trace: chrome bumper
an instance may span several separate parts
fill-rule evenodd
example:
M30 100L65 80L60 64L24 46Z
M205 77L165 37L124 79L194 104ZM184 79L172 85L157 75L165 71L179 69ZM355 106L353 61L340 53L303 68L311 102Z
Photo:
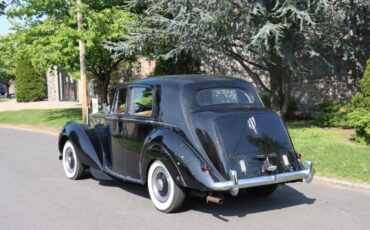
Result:
M313 165L311 161L305 161L303 164L305 169L300 171L290 172L267 176L262 176L253 178L243 179L238 180L236 172L234 170L230 170L230 180L222 182L214 182L208 181L207 186L211 189L217 191L229 191L231 195L237 195L240 189L261 186L266 185L283 183L293 181L299 180L303 179L306 183L310 183L312 180L315 172L313 168Z

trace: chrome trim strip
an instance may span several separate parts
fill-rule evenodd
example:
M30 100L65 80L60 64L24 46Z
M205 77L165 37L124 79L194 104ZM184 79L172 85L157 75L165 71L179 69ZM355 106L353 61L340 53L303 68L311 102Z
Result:
M157 125L170 127L177 128L179 127L171 124L170 124L158 121L150 120L141 119L131 118L121 117L120 119L125 121L129 121L138 122L144 123Z

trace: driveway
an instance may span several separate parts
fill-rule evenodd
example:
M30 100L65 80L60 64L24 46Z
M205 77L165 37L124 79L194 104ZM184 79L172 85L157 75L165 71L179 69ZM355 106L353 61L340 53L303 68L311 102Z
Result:
M369 229L370 223L370 193L317 183L308 184L298 183L282 187L272 197L265 199L255 199L243 194L237 197L228 197L222 206L206 204L203 199L195 198L188 199L184 208L179 214L163 214L153 208L145 187L129 183L112 180L94 171L92 173L93 177L89 176L82 180L74 181L65 178L61 163L58 159L57 142L57 137L52 135L0 128L0 223L1 229L188 229L204 229L208 230L217 229L322 229Z
M52 109L73 108L81 108L81 104L77 102L71 102L51 101L41 101L35 102L21 103L17 103L15 99L8 100L4 98L0 98L0 111L11 111L29 109Z

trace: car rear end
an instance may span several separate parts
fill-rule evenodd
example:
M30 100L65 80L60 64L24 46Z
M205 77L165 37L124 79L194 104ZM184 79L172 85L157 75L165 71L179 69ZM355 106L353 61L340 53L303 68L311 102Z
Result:
M189 117L191 117L191 128L194 132L194 141L199 145L210 162L208 167L209 179L202 181L210 190L219 191L227 191L234 195L238 194L238 190L261 186L278 184L301 181L311 182L314 172L311 161L302 162L300 155L295 152L289 135L281 118L276 114L263 108L262 103L253 87L241 87L223 84L222 86L206 87L199 89L194 94L194 105ZM224 179L217 179L211 174L221 174Z

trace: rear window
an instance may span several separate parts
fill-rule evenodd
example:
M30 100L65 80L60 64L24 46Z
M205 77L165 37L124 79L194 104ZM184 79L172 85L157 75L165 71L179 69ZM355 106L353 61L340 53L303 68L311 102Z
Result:
M202 106L221 104L254 104L255 100L255 98L249 93L244 89L236 88L212 88L208 89L204 89L197 92L196 96L196 100L199 105Z

